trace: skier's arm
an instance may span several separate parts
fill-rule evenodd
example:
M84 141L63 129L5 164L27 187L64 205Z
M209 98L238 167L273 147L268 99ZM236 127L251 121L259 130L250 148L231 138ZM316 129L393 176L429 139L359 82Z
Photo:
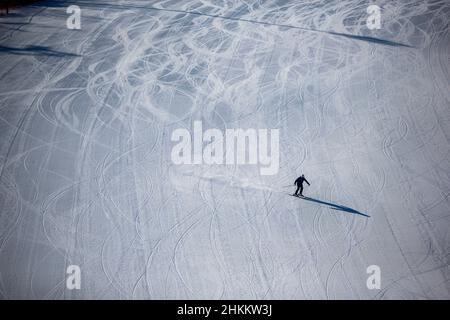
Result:
M310 184L305 178L305 182L310 186Z

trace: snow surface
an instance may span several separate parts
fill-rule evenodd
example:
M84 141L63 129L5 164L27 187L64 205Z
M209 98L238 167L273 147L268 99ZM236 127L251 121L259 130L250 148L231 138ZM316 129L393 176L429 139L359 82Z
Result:
M213 0L165 1L45 1L0 17L0 298L69 299L73 298L168 299L450 299L450 36L449 30L450 2L446 1L375 1L382 9L382 29L369 31L366 24L368 1L225 1ZM171 132L177 128L189 128L199 119L208 128L280 128L280 171L275 176L261 176L256 166L181 166L171 163ZM82 8L82 30L66 29L67 5L76 3ZM66 290L66 268L70 265L81 266L81 290ZM303 192L316 201L293 198L293 181L303 172L312 185ZM381 267L381 290L368 290L366 268L373 264Z

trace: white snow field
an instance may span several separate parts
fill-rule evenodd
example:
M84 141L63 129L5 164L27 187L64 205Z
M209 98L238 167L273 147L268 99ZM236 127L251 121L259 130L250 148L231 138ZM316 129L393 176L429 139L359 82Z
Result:
M42 1L0 17L0 298L43 299L450 299L450 3L446 1L375 0L381 8L381 29L369 30L366 24L368 1L204 0L172 1ZM204 128L280 129L280 167L276 175L261 175L256 165L175 165L171 159L171 133L178 128L191 129L194 121L202 121ZM73 3L81 8L81 31L66 28L67 7ZM310 199L292 198L294 180L303 172L311 184L304 192ZM75 264L81 269L80 290L66 288L67 267ZM380 266L381 288L369 289L367 268L372 265Z

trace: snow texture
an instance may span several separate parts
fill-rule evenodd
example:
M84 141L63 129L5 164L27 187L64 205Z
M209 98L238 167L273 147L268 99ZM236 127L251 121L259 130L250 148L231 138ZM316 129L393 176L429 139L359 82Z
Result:
M368 1L264 1L260 0L110 1L45 1L14 10L0 19L0 298L49 299L450 299L450 35L449 30L450 4L447 0L375 1L381 8L381 30L369 30L366 25ZM170 157L172 147L171 134L177 127L191 130L193 121L202 121L205 128L280 128L280 170L275 176L261 176L256 165L174 165ZM82 30L66 29L67 5L76 4L82 9ZM66 269L70 264L81 267L81 290L66 289ZM368 290L366 268L377 264L381 270L381 290ZM292 198L294 180L303 172L311 184L303 193L312 199Z

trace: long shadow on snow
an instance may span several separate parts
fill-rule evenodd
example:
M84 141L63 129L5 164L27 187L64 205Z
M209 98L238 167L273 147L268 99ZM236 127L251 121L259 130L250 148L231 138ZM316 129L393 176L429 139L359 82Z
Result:
M300 199L317 203L326 205L330 207L331 209L335 210L342 211L354 214L361 215L367 217L371 217L354 209L344 206L328 202L323 201L318 199L307 197L297 197Z
M106 8L120 10L128 10L139 9L178 13L181 14L187 14L234 21L240 21L263 25L268 25L301 30L306 31L323 33L335 36L345 37L350 39L368 42L382 45L414 48L413 46L406 44L388 40L367 36L356 35L330 31L320 30L297 26L279 23L275 23L244 18L244 17L225 16L196 11L191 11L168 8L161 8L150 5L131 5L117 4L106 2L95 3L86 1L77 1L77 4L84 7L99 8ZM50 0L39 2L34 6L38 7L40 6L55 7L66 7L69 1L65 0L55 1Z
M48 47L40 46L36 46L32 45L21 48L9 47L0 45L0 54L4 52L6 53L20 55L31 55L61 57L78 57L81 55L76 54L58 51L52 49Z

